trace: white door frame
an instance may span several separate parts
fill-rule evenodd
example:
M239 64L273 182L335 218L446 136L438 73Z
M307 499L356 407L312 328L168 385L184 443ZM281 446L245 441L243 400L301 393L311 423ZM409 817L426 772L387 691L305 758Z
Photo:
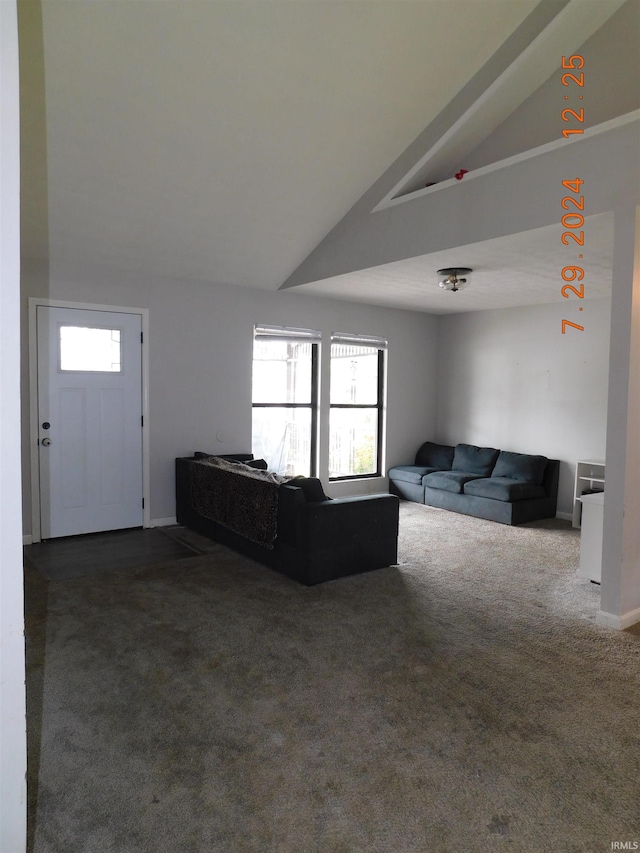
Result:
M46 298L29 297L29 370L30 430L29 434L31 471L31 503L32 529L31 542L41 542L40 495L40 464L38 448L39 425L38 412L37 341L36 312L39 306L115 312L140 315L143 335L142 350L142 412L143 416L142 437L142 496L144 501L143 514L143 528L151 527L150 508L149 421L148 389L149 385L149 309L73 302Z

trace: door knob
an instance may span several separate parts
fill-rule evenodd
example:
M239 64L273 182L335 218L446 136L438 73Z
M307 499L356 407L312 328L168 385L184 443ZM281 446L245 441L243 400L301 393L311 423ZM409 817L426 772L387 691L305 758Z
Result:
M47 437L43 439L42 440L42 445L47 447L51 445L51 439Z

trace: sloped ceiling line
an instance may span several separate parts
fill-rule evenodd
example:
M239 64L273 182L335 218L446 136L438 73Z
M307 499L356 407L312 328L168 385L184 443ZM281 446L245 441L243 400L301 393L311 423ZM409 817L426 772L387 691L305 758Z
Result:
M566 139L562 138L524 151L520 153L468 172L463 176L466 182L498 170L541 155L559 148L564 148L572 144L576 144L589 138L615 129L631 123L640 121L640 110L636 110L584 130L583 134ZM415 191L393 197L377 206L372 212L395 206L457 185L458 181L455 177Z
M502 70L492 65L493 77L484 76L485 88L497 102L503 92L512 98L509 87L535 59L553 73L539 76L534 86L523 78L520 102L505 122L494 128L480 146L482 154L461 183L450 176L435 186L412 191L412 181L424 177L424 149L433 153L452 125L464 129L463 116L482 116L482 110L473 110L469 99L456 117L449 104L391 166L284 283L281 289L293 287L301 292L437 313L555 302L561 299L557 281L566 258L566 246L560 246L559 181L570 173L588 176L590 297L604 297L611 289L612 225L611 211L622 202L640 197L640 114L637 94L619 96L610 74L604 73L623 33L640 33L639 17L627 1L572 0L555 6L552 17L529 38L526 63L514 55ZM558 75L561 59L584 49L600 63L589 94L607 98L608 109L597 109L591 101L583 135L560 138L561 105L567 106ZM473 287L454 298L437 290L435 269L459 265L474 268ZM624 78L634 79L635 62L618 66ZM486 64L465 87L475 87L477 98L483 98L477 88ZM504 153L491 161L491 150ZM506 143L499 133L507 127ZM503 74L501 85L491 86ZM516 122L519 133L509 131Z
M382 209L401 197L423 190L427 182L441 182L463 163L464 157L498 126L518 106L555 72L561 55L569 56L606 22L627 0L610 0L606 6L593 7L578 0L569 0L543 30L532 37L528 47L490 83L476 100L445 132L427 152L385 196L372 212ZM526 20L520 29L526 27Z

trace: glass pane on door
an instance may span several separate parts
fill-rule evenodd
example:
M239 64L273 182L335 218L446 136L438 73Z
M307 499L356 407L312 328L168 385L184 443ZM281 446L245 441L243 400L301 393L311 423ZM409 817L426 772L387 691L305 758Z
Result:
M61 372L93 372L120 373L122 369L121 350L121 329L92 328L62 325L59 329L59 364Z

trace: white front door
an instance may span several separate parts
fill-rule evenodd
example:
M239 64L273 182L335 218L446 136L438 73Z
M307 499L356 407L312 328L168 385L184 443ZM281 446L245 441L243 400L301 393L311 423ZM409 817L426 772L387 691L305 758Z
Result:
M141 314L37 305L38 408L41 535L43 539L100 531L143 526L142 445L142 373Z

